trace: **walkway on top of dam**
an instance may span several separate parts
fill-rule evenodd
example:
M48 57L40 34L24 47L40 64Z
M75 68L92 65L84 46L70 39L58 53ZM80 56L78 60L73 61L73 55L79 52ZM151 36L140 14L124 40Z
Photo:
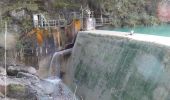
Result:
M134 40L149 42L163 45L168 46L170 46L170 37L161 36L151 35L146 34L134 33L132 34L129 32L130 33L126 32L113 31L99 30L93 30L89 31L84 31L81 33L87 34L85 33L90 34L96 34L106 36L114 36L128 38Z

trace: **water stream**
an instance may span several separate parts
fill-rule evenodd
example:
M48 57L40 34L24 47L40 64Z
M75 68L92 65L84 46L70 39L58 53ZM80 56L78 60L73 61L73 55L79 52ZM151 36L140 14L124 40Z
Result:
M68 49L60 51L54 53L50 63L49 73L48 71L49 78L51 76L57 77L60 77L61 64L61 60L64 55L71 53L72 49Z
M77 100L77 98L76 98L74 93L64 84L60 78L61 61L61 60L63 56L68 54L71 53L72 49L67 49L65 50L59 51L54 53L51 60L50 65L49 71L48 74L49 72L48 76L50 76L43 81L45 81L50 83L51 85L52 83L51 92L52 90L51 96L52 98L51 99L47 98L41 100ZM48 86L49 88L51 87L49 86ZM48 89L47 90L48 92Z

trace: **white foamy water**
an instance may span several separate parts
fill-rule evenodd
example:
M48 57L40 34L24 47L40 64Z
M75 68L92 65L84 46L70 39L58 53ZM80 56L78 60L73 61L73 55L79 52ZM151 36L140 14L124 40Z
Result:
M78 100L75 95L62 81L59 77L60 77L60 73L61 59L62 56L71 52L72 50L73 49L69 49L65 50L57 52L54 53L50 63L49 73L48 76L50 76L46 79L44 79L45 82L43 84L45 83L45 85L42 85L49 88L45 90L47 90L51 87L48 86L52 86L50 90L53 90L52 91L52 92L50 91L51 95L50 93L51 96L49 97L45 97L41 99L44 100Z
M58 84L60 82L62 82L60 81L62 80L57 77L51 77L44 80L54 84Z
M50 77L46 79L43 80L46 82L43 82L43 87L46 89L44 90L49 92L47 93L50 93L50 97L41 97L42 100L78 100L73 92L61 81L62 80L56 77Z

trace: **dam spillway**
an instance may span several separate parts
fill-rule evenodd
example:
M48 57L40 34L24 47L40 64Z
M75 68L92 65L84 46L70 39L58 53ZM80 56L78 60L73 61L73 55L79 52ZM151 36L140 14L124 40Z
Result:
M66 73L64 77L65 83L74 91L77 86L76 94L84 100L170 100L170 80L169 76L170 66L170 38L168 37L157 36L140 34L136 34L130 35L129 33L110 31L105 31L95 30L93 31L89 31L79 32L73 50L70 60L67 65L65 69Z

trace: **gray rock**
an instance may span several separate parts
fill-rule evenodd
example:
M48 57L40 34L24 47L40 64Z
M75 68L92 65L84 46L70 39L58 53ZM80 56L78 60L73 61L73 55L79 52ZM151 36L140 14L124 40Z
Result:
M5 85L4 84L2 85L1 83L0 88L0 97L4 97L5 95Z
M38 100L54 100L53 97L47 96L38 96Z
M37 72L35 68L28 66L30 67L16 66L8 66L7 69L7 75L12 76L17 76L18 72L23 72L32 74L36 74L36 72Z
M24 71L23 68L16 66L8 66L7 69L7 75L12 76L16 76L18 73L19 72L23 71L22 72Z
M6 72L4 67L0 66L0 75L6 75Z
M36 100L36 95L32 92L30 88L22 84L9 84L7 87L7 96L11 98L15 98L21 100Z
M28 73L34 74L34 76L37 72L35 68L33 67L28 67L27 69Z
M28 78L36 80L39 80L37 76L30 74L31 73L18 72L17 76L15 77L20 78Z

